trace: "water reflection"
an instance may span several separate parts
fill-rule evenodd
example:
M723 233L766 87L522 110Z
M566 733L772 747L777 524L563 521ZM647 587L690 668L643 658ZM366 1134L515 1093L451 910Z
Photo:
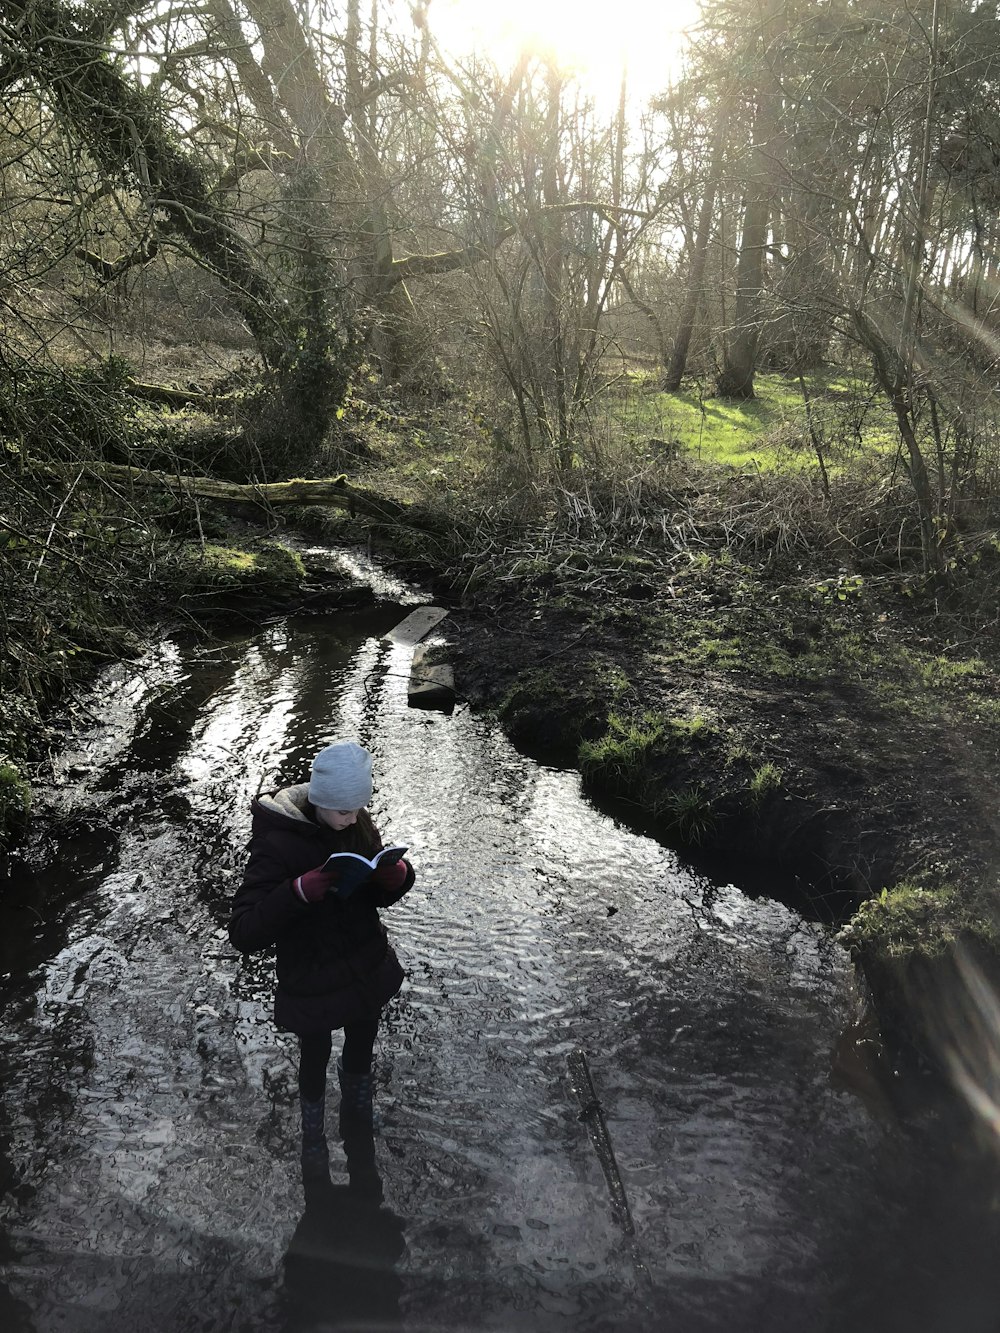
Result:
M349 1329L391 1330L403 1327L400 1304L402 1281L397 1267L405 1249L403 1221L386 1205L371 1133L350 1134L344 1141L348 1183L333 1183L328 1171L319 1173L304 1165L302 1182L306 1208L292 1236L284 1261L285 1333L318 1333L322 1330Z
M5 1283L0 1282L0 1327L7 1333L35 1333L30 1317L30 1312L27 1306L11 1294ZM6 1261L12 1256L4 1256Z
M937 1190L925 1156L829 1084L829 1050L851 1014L850 963L830 935L781 904L689 875L667 851L582 801L577 774L531 763L490 722L459 709L450 719L406 709L404 650L379 640L400 613L294 618L201 654L166 646L130 683L117 668L95 687L89 722L67 728L64 762L38 824L100 832L100 841L44 839L29 847L7 911L0 902L0 965L12 974L0 989L0 1297L0 1330L68 1333L169 1333L380 1328L659 1333L792 1333L994 1333L991 1236L968 1184L941 1166ZM392 923L410 979L387 1013L379 1056L379 1101L387 1116L378 1145L351 1142L319 1182L299 1177L294 1051L270 1023L271 959L237 960L223 928L246 845L249 797L261 782L280 784L335 734L355 734L378 754L375 816L384 834L412 846L420 878ZM587 1051L637 1232L626 1244L568 1078L565 1057L577 1045Z

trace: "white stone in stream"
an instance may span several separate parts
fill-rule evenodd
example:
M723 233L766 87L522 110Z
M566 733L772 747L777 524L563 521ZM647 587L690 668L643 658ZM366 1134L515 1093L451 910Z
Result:
M409 614L385 636L392 641L404 645L416 644L436 625L448 614L446 609L429 605L418 607Z

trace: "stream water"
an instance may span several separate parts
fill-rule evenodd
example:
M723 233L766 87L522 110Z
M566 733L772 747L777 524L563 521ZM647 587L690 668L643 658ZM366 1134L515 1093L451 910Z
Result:
M581 795L577 775L523 758L492 723L460 707L451 717L406 709L408 651L380 637L405 613L402 596L362 612L292 618L192 648L167 639L138 662L114 666L74 702L53 736L55 778L0 897L0 1327L7 1333L324 1329L827 1330L975 1333L1000 1326L992 1226L975 1210L948 1156L879 1121L830 1079L830 1053L855 1004L849 961L825 931L776 902L694 876L666 849L598 812ZM228 902L240 875L253 792L303 778L312 754L334 736L356 736L376 753L375 817L386 836L410 845L417 886L385 919L409 978L387 1013L378 1049L377 1098L385 1120L375 1147L383 1204L350 1192L344 1151L334 1146L331 1188L305 1202L298 1161L294 1043L271 1028L269 959L240 960L225 935ZM571 1084L567 1060L585 1050L636 1229L625 1235Z

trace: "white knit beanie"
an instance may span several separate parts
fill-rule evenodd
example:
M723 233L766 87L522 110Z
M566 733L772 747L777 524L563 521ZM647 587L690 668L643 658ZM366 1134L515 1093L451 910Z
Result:
M365 807L371 800L373 788L372 780L373 758L369 751L353 741L334 742L319 752L312 762L308 796L311 805L325 809L347 811Z

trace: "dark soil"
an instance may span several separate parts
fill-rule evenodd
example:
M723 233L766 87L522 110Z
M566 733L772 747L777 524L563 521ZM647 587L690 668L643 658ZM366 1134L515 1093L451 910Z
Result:
M700 859L794 875L807 904L822 919L844 921L859 903L893 883L991 885L1000 850L1000 732L996 716L982 716L995 696L996 667L989 642L978 642L976 670L939 686L928 685L919 669L955 626L939 620L930 640L919 614L893 612L880 605L830 609L795 632L768 601L767 584L760 583L760 601L741 622L738 651L723 667L705 661L704 642L720 632L719 620L692 612L679 616L676 600L645 599L639 614L621 597L596 595L586 604L523 586L507 591L495 586L452 617L450 637L459 693L475 706L498 710L515 741L536 753L575 764L582 744L607 733L609 713L706 721L685 745L653 746L636 774L597 768L585 776L594 795L626 799L633 818ZM700 791L706 807L705 827L688 828L673 816L678 792ZM753 791L754 777L768 764L781 776L771 787Z
M844 929L875 1005L862 1030L879 1035L867 1059L950 1076L949 1059L983 1023L976 976L1000 989L996 871L1000 855L1000 728L996 645L981 632L960 656L947 645L970 640L960 621L914 606L866 597L860 605L826 607L821 616L791 615L763 579L741 620L737 651L723 664L711 664L727 615L655 595L636 608L613 591L583 600L549 583L544 589L495 581L449 618L447 653L455 668L457 690L474 707L496 710L515 742L538 758L581 767L590 796L626 821L677 847L693 866L752 892L777 896L820 922ZM650 718L669 724L649 745L632 743L623 724L631 721L648 740ZM972 1067L991 1064L993 1045L976 1040Z

